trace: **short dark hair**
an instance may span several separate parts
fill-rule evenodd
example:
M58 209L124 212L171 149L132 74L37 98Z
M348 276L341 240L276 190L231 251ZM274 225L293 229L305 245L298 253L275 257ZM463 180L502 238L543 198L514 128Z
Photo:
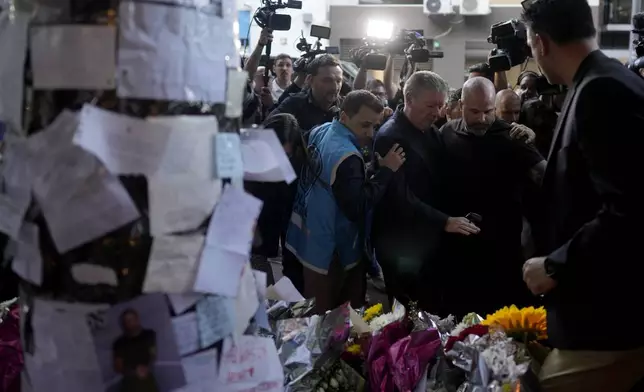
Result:
M321 68L326 67L331 67L340 66L339 60L333 56L328 54L323 55L318 57L314 59L308 64L307 69L307 73L312 76L316 76Z
M448 105L452 105L456 103L460 100L461 100L462 94L462 88L461 88L454 90L449 96L448 101Z
M369 91L382 87L383 88L385 88L385 83L378 79L373 79L366 83L365 89Z
M372 93L366 90L355 90L346 95L342 104L341 110L351 117L357 114L363 106L365 106L377 113L381 113L384 109L382 102Z
M289 143L293 145L296 145L301 136L297 119L292 115L288 113L279 113L277 114L271 115L265 120L263 124L266 129L273 129L275 132L282 145Z
M119 322L122 328L124 328L125 324L125 320L126 316L131 315L133 315L137 317L138 318L139 316L138 312L133 308L127 308L121 313L119 318Z
M469 66L468 73L478 73L482 75L486 78L494 82L494 72L487 63L480 63Z
M292 57L291 59L290 55L283 53L279 54L275 57L274 63L276 63L280 60L286 59L291 60L292 63Z
M521 84L522 79L529 76L536 78L540 77L539 76L539 74L535 72L530 70L525 70L527 71L522 71L519 75L517 79L517 83L516 84L517 86Z
M586 39L592 38L596 36L596 30L593 19L592 12L587 0L527 0L522 3L523 8L522 19L535 33L545 34L556 44L566 44Z

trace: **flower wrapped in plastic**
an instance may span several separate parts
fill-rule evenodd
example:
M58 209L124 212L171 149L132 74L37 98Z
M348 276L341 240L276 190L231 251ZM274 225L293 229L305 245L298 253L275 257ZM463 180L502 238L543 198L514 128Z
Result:
M318 369L329 363L335 362L342 353L350 333L349 306L346 304L321 316L315 315L308 318L277 320L276 325L276 343L280 360L284 369L285 383L289 390L300 390L298 384L314 369Z
M20 392L20 377L24 364L23 354L20 337L20 313L18 304L16 300L0 303L0 391L11 392Z

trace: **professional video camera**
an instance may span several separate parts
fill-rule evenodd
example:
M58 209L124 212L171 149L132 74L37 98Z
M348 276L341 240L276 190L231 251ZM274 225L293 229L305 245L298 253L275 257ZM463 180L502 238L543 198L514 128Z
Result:
M506 71L517 65L524 63L531 54L530 50L527 44L527 36L525 24L515 19L512 19L508 21L497 23L491 26L490 35L488 42L497 46L492 52L488 60L491 70L495 72Z
M272 30L288 31L291 27L291 16L284 14L278 14L275 12L279 9L284 9L288 8L295 9L302 9L302 1L292 0L287 0L286 3L282 0L262 0L262 7L258 8L254 16L254 19L258 26L262 28L268 28Z
M503 22L497 23L491 26L488 42L496 45L488 59L490 69L494 72L500 72L510 70L512 67L523 64L531 55L531 51L527 43L527 32L526 27L521 21L514 19ZM557 95L566 92L566 86L550 84L545 76L542 75L537 78L536 87L538 95Z
M303 34L296 46L299 51L303 52L299 59L294 62L293 67L295 72L303 72L310 61L320 54L339 54L339 47L330 47L322 48L322 39L329 39L331 34L331 29L328 27L316 25L311 25L310 35L318 40L313 44L308 43Z
M415 63L423 63L428 62L432 58L443 58L443 52L439 51L431 51L425 48L427 41L418 31L403 29L391 39L386 41L370 38L364 40L364 45L351 51L354 63L358 66L363 66L367 69L374 70L383 70L386 68L387 54L394 55L401 55L405 56L407 61Z
M633 41L635 53L636 58L630 62L628 67L639 75L644 77L644 11L643 13L639 13L633 16L632 20L633 28L632 32L638 36L636 40Z

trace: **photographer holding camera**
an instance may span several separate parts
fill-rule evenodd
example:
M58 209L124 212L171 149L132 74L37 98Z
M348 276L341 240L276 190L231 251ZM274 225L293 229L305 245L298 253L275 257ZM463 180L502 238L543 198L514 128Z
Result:
M608 312L612 315L632 315L632 299L641 298L641 278L644 274L641 250L644 190L641 185L642 167L637 157L644 142L644 80L617 61L606 56L598 48L591 9L586 0L525 0L523 18L527 26L527 41L533 57L550 83L566 85L569 89L556 130L543 183L544 235L536 238L541 257L529 259L523 266L523 277L529 289L536 295L545 295L549 344L555 347L541 368L540 378L542 391L628 392L644 377L644 338L637 323L621 324L619 334L611 328L588 328L597 323L598 312Z

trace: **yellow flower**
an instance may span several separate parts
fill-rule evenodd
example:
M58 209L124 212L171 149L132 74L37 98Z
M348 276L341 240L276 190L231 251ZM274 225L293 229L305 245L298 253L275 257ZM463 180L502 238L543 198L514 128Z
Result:
M379 304L374 305L365 310L363 317L364 322L369 322L374 318L381 315L383 311L383 305L379 303Z
M348 346L345 351L353 355L360 355L361 351L361 346L358 344L353 344L349 346Z
M537 308L531 307L519 309L514 305L503 308L491 315L487 315L487 317L482 323L483 325L502 328L507 335L521 342L527 342L537 340L541 340L547 338L546 320L546 312L543 307Z

